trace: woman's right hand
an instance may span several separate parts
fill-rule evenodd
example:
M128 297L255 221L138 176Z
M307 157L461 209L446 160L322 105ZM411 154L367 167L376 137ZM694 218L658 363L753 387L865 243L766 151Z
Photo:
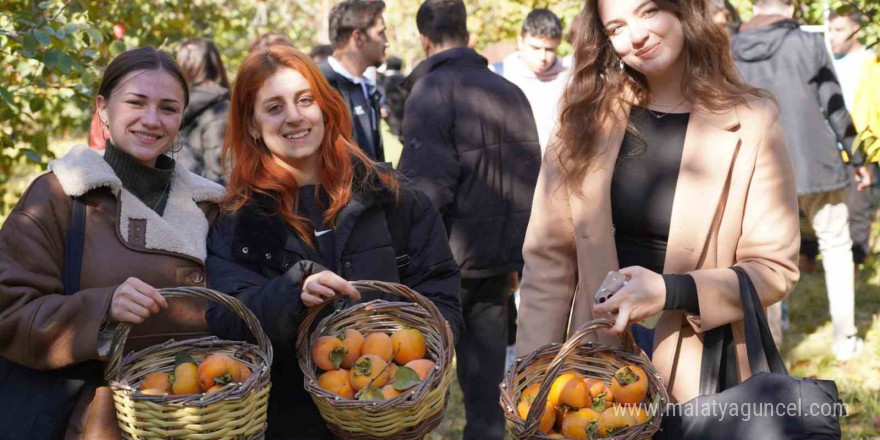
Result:
M115 289L111 301L109 317L112 322L124 322L134 324L140 324L152 314L158 313L160 309L168 307L166 299L160 295L157 289L134 277L130 277Z
M301 298L304 304L308 307L313 307L318 305L339 295L348 296L355 300L360 300L362 295L347 281L338 275L329 270L325 270L307 277L302 286Z

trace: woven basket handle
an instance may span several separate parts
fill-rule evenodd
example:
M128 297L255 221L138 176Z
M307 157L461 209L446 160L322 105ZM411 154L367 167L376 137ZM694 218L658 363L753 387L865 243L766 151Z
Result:
M214 302L229 308L244 320L251 333L255 338L260 350L267 355L268 364L271 365L273 357L273 352L271 344L254 314L240 301L232 296L202 287L175 287L158 289L159 293L166 299L175 298L199 298ZM120 323L116 328L113 341L111 356L105 372L105 378L109 381L117 378L120 372L125 343L132 326L130 323Z
M444 329L443 333L450 345L453 339L449 325L434 303L419 293L404 285L390 282L378 281L352 281L351 283L359 292L364 293L372 291L396 295L410 300L425 309L429 314L434 322ZM319 316L320 312L332 302L328 300L317 306L310 308L306 316L300 325L297 340L297 347L308 347L308 342L309 332L315 319Z
M599 318L587 322L578 329L562 346L553 360L547 368L534 402L545 402L549 396L550 389L553 381L561 371L565 360L575 352L577 348L584 344L587 337L596 330L614 327L615 321L607 318ZM535 435L539 426L539 422L545 410L545 405L538 405L532 404L526 420L526 425L529 429L530 435ZM624 348L631 353L639 354L640 350L635 341L628 326L626 330L621 336Z

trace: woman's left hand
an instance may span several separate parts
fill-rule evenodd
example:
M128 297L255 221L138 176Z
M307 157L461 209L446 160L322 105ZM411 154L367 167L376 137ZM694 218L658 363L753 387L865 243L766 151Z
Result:
M631 279L605 303L593 305L593 311L600 314L612 314L617 312L616 322L611 331L622 334L630 323L637 322L649 317L664 309L666 298L666 292L665 281L661 275L640 266L631 266L618 271Z

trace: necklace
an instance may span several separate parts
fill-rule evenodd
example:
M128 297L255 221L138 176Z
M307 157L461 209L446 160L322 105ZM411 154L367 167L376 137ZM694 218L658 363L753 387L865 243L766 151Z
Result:
M673 107L672 109L667 112L659 114L651 110L646 106L645 109L646 110L658 120L659 120L668 115L672 113L677 109L684 103L688 100L684 99Z

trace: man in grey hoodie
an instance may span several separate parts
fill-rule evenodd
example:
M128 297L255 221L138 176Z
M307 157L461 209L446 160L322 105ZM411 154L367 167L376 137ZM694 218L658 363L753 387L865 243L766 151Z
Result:
M529 102L535 119L542 153L546 150L551 132L558 118L558 104L568 80L568 71L557 57L557 49L561 42L562 28L560 19L548 9L536 9L529 13L523 24L521 34L518 40L518 50L507 57L500 67L496 66L496 72L519 87L525 94Z
M849 360L856 356L863 346L854 324L854 268L845 189L851 182L846 165L857 167L856 178L860 186L870 184L870 175L862 165L862 156L850 150L856 132L845 106L841 90L821 35L803 32L793 18L794 7L791 0L754 0L755 18L741 27L741 31L732 41L733 56L744 80L751 85L765 89L774 94L780 109L780 121L794 164L800 207L815 230L823 260L834 335L832 350L838 360Z

